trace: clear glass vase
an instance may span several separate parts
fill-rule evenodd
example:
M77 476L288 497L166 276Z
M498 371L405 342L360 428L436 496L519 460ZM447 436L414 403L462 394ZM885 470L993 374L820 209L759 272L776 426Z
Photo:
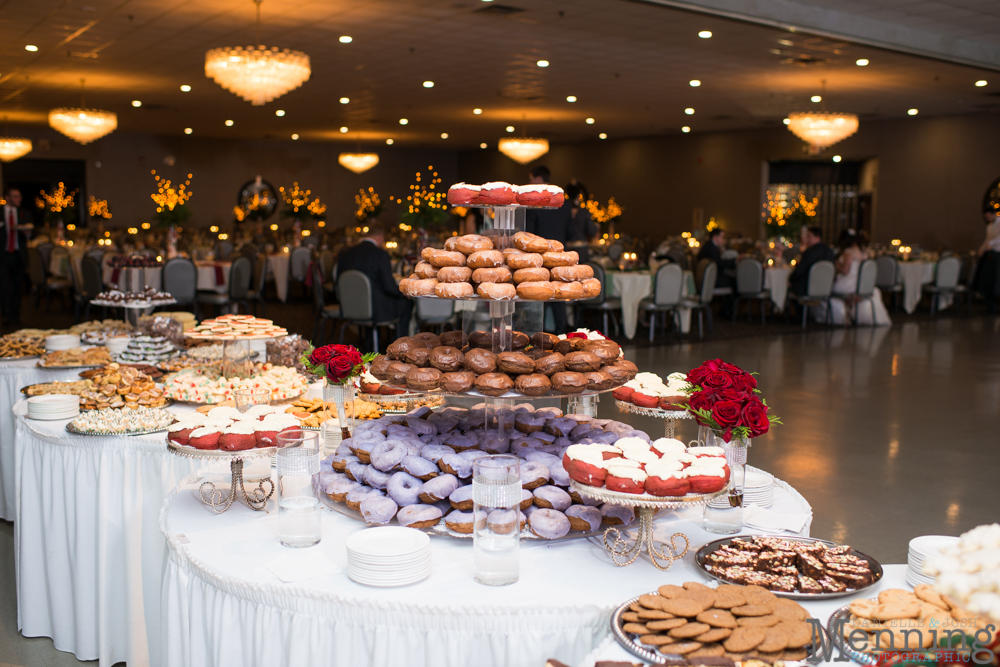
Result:
M340 384L332 384L328 379L326 384L323 388L323 398L326 403L335 403L337 414L337 421L329 420L323 424L321 436L326 449L335 448L340 441L351 437L354 429L354 405L356 389L352 383Z
M730 488L727 494L719 496L706 505L703 516L702 528L707 532L726 535L739 533L743 527L743 503L745 480L745 468L747 457L747 450L751 443L750 439L742 439L734 438L728 443L717 433L705 427L700 427L698 445L715 447L719 447L723 450L730 469Z

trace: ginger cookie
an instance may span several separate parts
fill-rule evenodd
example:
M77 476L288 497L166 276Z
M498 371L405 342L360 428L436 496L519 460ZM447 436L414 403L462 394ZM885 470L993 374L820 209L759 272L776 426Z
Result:
M700 602L689 598L676 598L672 599L665 599L662 605L662 609L675 616L688 618L693 617L705 609Z
M706 632L712 627L704 623L690 622L682 626L672 629L667 634L678 639L689 639Z
M625 623L622 627L623 632L633 634L638 634L643 635L648 633L647 627L643 624L635 623Z
M758 652L771 653L782 651L788 646L788 637L782 628L778 626L767 628L764 641L757 645L756 649Z
M738 653L744 653L752 650L758 646L766 638L766 629L757 627L737 627L732 633L722 644L727 652Z
M629 623L640 622L639 613L633 612L623 612L621 615L621 619L625 622Z
M675 598L679 597L683 594L685 589L679 586L673 585L663 585L658 588L658 591L661 596L665 598Z
M773 614L769 614L764 616L748 616L740 617L737 621L739 626L756 627L770 627L779 624L782 619L778 616Z
M715 598L714 607L721 609L730 609L734 607L746 605L746 598L742 593L736 594L729 591L717 590L715 593Z
M754 651L752 654L752 658L765 662L773 664L775 661L780 660L784 651L772 652Z
M657 595L648 594L638 597L638 603L647 610L662 610L661 602L665 599Z
M888 602L880 602L872 612L872 618L879 620L897 620L915 618L919 615L920 609L919 605L915 602L905 602L896 600Z
M715 643L708 643L710 644L705 644L700 648L688 654L687 658L720 657L724 655L725 651L721 644Z
M696 582L686 582L681 586L686 590L695 590L712 591L715 590L703 584Z
M672 618L665 620L659 620L651 621L646 624L647 628L651 631L662 631L671 630L688 624L687 619L681 618Z
M694 588L690 589L686 589L680 599L691 599L697 601L702 607L702 611L707 610L713 607L715 602L715 593L710 589L705 588L701 589Z
M672 615L664 611L657 609L648 609L637 613L640 620L662 620L674 618Z
M716 628L733 628L737 627L737 623L732 614L727 611L718 609L710 609L697 614L696 619L700 622Z
M787 648L800 648L811 644L812 640L812 625L804 621L783 621L778 625L784 632L788 639Z
M677 640L667 635L652 634L650 635L643 635L639 637L639 643L651 646L662 646L675 643Z
M771 607L768 605L749 604L733 608L729 611L736 616L764 616L772 613Z
M949 606L942 597L933 587L927 584L920 584L914 587L914 595L919 599L941 609L948 610Z
M702 647L701 643L693 641L686 641L660 647L660 652L666 654L671 654L686 655L695 651Z
M760 586L752 585L744 586L744 594L747 600L747 604L752 605L768 605L778 598L769 590Z
M805 620L809 617L809 613L805 608L792 600L781 598L777 598L771 605L773 614L785 620Z
M853 615L862 618L869 619L873 618L872 614L878 605L876 601L868 599L864 599L860 600L856 600L850 603L849 608Z
M781 659L787 662L794 661L801 661L806 659L808 655L808 651L802 647L797 649L787 649L783 651Z
M887 589L879 593L878 598L878 603L884 603L893 601L908 602L914 601L916 596L911 592L899 589Z
M706 644L716 642L720 642L728 637L732 633L732 629L726 628L712 628L712 629L702 634L695 637L694 640Z
M637 613L643 611L645 608L637 602L636 603L632 603L629 607L630 610Z

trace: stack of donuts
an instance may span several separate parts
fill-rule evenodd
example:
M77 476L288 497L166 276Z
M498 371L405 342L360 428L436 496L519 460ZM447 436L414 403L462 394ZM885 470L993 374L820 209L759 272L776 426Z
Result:
M483 299L508 300L516 298L540 301L591 298L600 295L601 285L589 265L579 265L579 255L574 251L564 251L562 244L527 232L517 232L511 238L512 247L501 249L496 246L502 238L472 234L448 238L443 249L424 248L412 275L400 282L399 287L404 294L415 297L434 296L441 298L471 298L477 295Z
M388 416L358 424L353 437L342 442L334 455L326 460L316 482L323 493L359 512L369 524L385 524L394 518L403 526L426 528L442 523L457 533L471 534L474 520L471 487L473 461L488 454L512 454L521 459L522 499L518 509L494 511L483 517L498 533L527 528L536 536L553 540L574 531L596 531L603 525L626 525L634 520L632 508L586 499L572 489L562 458L570 446L578 443L612 445L621 439L637 439L649 443L649 436L621 422L578 415L565 415L557 408L536 408L526 403L504 413L505 427L512 437L497 437L497 413L481 404L470 409L449 407L437 412L421 407L406 415Z
M486 396L502 396L513 391L526 396L545 396L554 391L559 394L577 394L586 391L600 391L622 385L636 376L637 366L623 358L620 345L608 339L591 340L580 338L561 339L551 334L539 332L529 337L521 332L511 332L508 350L495 355L491 332L477 331L467 335L461 331L451 331L438 335L427 332L397 339L387 347L387 353L373 360L370 371L375 378L388 384L407 388L412 391L443 390L450 393L463 393L473 389Z
M548 184L514 185L504 182L491 182L480 186L464 183L458 183L450 186L447 197L448 202L454 206L472 206L477 205L498 206L519 205L529 207L562 207L565 201L563 188Z

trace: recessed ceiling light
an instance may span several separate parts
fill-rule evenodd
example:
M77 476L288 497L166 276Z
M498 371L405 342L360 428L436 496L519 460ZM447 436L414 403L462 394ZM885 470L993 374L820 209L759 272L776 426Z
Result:
M446 132L445 132L440 135L442 139L447 139L449 138L449 134Z
M988 82L985 80L979 80L975 82L975 86L979 87L983 87L987 85Z
M602 132L602 133L599 134L599 138L602 139L602 140L607 138L607 134Z
M549 65L549 61L545 60L540 60L536 63L538 67L542 67L542 68L550 66Z
M407 125L409 121L408 120L407 118L400 118L399 120L399 124L402 125Z
M232 120L227 120L226 119L225 124L227 127L231 127L234 125L234 121Z
M187 127L188 128L184 128L184 133L187 135L189 135L193 133L193 128Z
M395 142L394 141L392 138L388 138L386 141L386 142L387 145L391 145Z
M688 126L683 126L680 130L684 133L689 133L691 130L692 129Z
M778 42L777 43L783 46L794 46L794 42L790 40L786 39L780 39L776 41Z
M513 133L515 130L514 126L508 126L505 128L508 133Z
M33 52L37 52L39 48L35 45L27 45L24 47L26 51Z
M472 110L475 115L479 115L482 114L482 109L480 108L476 108Z
M856 65L859 66L865 66L869 65L869 60L864 58L856 60Z
M346 133L349 131L347 126L342 126L339 131L342 133Z
M566 101L570 103L574 103L577 101L577 97L572 95L568 96L567 95Z
M790 123L790 119L788 118L784 118L782 122L784 123L782 124L789 125Z
M595 119L591 117L592 118L588 118L584 121L588 124L593 124L595 123Z
M685 108L684 113L688 115L692 115L696 112L694 108Z
M918 109L914 108L912 108L907 111L908 115L909 115L913 116L918 114Z
M481 150L482 149L486 149L488 145L484 142L483 141L480 145Z
M281 109L279 109L275 111L275 115L279 117L283 117L285 115L285 111Z
M291 139L294 140L298 140L300 137L301 136L297 133L293 133L291 136Z
M698 33L699 38L707 39L712 37L712 32L707 30L703 30Z
M696 79L694 79L688 82L691 87L698 87L701 85L701 81Z
M137 108L142 106L142 102L139 100L134 100L131 102L132 106Z
M348 104L350 101L351 100L347 97L341 97L338 101L342 104Z
M346 44L352 42L352 37L345 35L344 36L340 36L339 39L340 43Z
M190 85L184 84L180 86L180 90L183 92L190 92L191 90L192 89Z
M835 155L832 157L832 161L836 163L837 163L841 162L842 158L840 155Z
M818 103L822 101L822 97L819 95L814 95L809 99L814 103Z
M434 82L432 81L424 81L422 85L426 88L430 88L434 87Z

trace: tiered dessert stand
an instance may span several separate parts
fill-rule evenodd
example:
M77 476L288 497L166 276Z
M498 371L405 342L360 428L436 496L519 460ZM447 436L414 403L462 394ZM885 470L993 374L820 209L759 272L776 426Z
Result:
M229 493L225 494L217 488L214 482L204 481L199 488L199 494L202 502L218 514L227 511L237 499L241 500L253 511L262 511L266 509L267 503L274 491L274 484L269 477L259 480L256 487L247 492L243 476L244 460L266 458L270 459L276 452L276 447L258 448L238 451L200 450L168 441L169 451L176 455L189 458L208 460L229 460L232 478Z
M678 420L690 419L694 419L694 416L686 410L666 410L658 408L645 408L626 401L616 400L616 405L620 411L638 415L659 418L665 420L665 437L671 438L675 437L675 430Z
M113 302L95 299L90 300L90 304L105 307L120 308L124 310L126 322L131 325L133 329L137 329L140 316L151 313L153 308L177 303L174 298L148 301ZM144 288L143 281L143 267L125 267L121 269L122 275L118 286L125 286L124 292L138 293Z

